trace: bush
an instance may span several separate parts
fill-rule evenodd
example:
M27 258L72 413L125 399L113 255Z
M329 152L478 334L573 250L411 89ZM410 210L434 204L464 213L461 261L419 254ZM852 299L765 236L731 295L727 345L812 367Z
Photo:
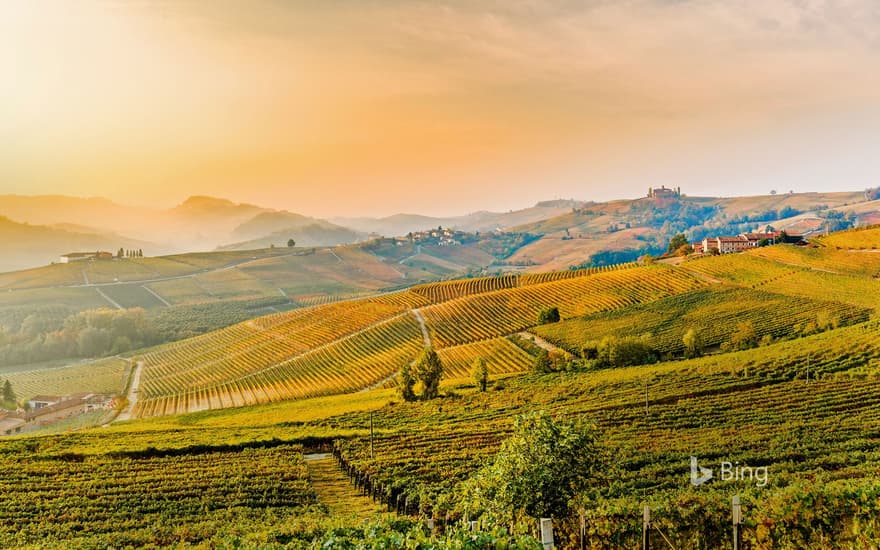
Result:
M559 322L561 319L558 307L551 307L540 310L538 317L538 324L542 325L546 324Z
M606 336L600 342L597 349L597 365L605 367L622 367L653 363L657 361L657 355L645 339L630 337L618 338L614 336Z

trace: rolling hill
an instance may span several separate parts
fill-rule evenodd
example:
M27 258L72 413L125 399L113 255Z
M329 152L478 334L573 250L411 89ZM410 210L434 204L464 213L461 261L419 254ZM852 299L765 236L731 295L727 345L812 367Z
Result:
M434 217L412 214L397 214L383 218L335 218L330 221L367 233L373 233L389 237L402 236L408 233L434 228L439 226L469 232L482 232L508 229L512 227L535 222L556 216L570 210L574 206L582 204L577 201L546 201L529 208L503 213L480 211L462 216L444 217Z
M739 495L743 504L742 538L752 548L870 548L879 541L880 488L876 476L880 463L880 326L868 317L880 306L873 249L880 246L880 228L836 233L816 240L813 248L779 245L745 253L692 260L678 266L652 265L442 281L368 298L269 315L179 343L136 353L140 385L132 412L147 418L79 432L25 436L0 441L1 489L12 495L1 512L0 543L13 548L52 537L71 545L219 544L220 539L247 546L298 544L358 535L363 518L345 518L338 510L363 506L357 492L342 497L339 484L329 497L326 474L310 465L319 452L334 451L341 481L354 480L360 491L397 512L397 521L434 522L440 529L479 513L481 503L460 486L490 460L512 432L514 416L542 411L558 419L589 422L598 438L612 484L598 473L594 492L583 495L584 546L597 549L635 547L641 542L643 505L652 511L651 546L667 540L676 547L723 547L730 543L730 496ZM383 385L430 340L448 369L441 399L405 403ZM614 367L578 358L586 341L611 335L634 338L661 351L660 362ZM577 360L554 373L528 372L546 344L527 341L533 331L570 349ZM706 356L683 359L679 342L688 327L705 335ZM579 517L554 517L558 544L578 547ZM725 462L766 468L766 481L752 476L725 480L717 468ZM742 330L747 322L762 341L745 349L713 350ZM467 374L478 357L488 361L492 378L487 392L476 391ZM691 456L717 473L707 484L695 486L688 477ZM559 306L563 321L537 326L537 313L549 305ZM72 498L82 502L83 514L64 514ZM47 476L65 488L63 495L46 487ZM159 490L135 481L147 477L161 484ZM39 498L42 514L33 513L33 498ZM333 502L333 511L309 504Z
M40 258L40 264L44 265L57 261L63 253L90 251L108 251L115 254L119 247L128 249L157 248L154 244L122 236L109 231L79 226L50 226L19 223L5 217L0 217L0 271L11 271L26 268L34 265L35 258Z

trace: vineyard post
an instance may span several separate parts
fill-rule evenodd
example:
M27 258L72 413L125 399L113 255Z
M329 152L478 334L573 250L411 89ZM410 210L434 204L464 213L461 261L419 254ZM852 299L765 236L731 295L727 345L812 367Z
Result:
M374 457L374 441L373 418L373 410L370 413L370 455L371 461Z
M648 415L648 379L646 379L645 382L645 410L646 418Z
M585 543L586 523L585 510L581 508L580 513L580 549L585 550Z
M740 550L742 515L742 511L739 494L732 497L732 509L733 531L733 550Z
M643 508L643 520L642 529L643 533L642 542L642 550L650 550L649 535L650 525L651 519L650 508L646 503Z
M550 550L556 547L554 539L552 518L541 518L540 523L541 539L542 545L545 550Z

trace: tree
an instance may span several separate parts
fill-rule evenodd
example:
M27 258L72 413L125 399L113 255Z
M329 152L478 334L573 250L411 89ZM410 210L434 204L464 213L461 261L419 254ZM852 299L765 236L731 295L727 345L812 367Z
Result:
M730 335L730 342L733 348L740 350L752 348L758 346L758 335L751 321L738 322L736 331Z
M533 368L535 372L542 373L547 373L552 371L552 367L548 351L545 349L541 348L536 356L534 360Z
M10 381L7 379L3 384L2 393L3 401L7 403L15 403L16 399L16 396L14 392Z
M600 448L595 428L583 424L555 420L544 411L525 414L514 419L514 433L505 441L491 464L487 464L461 485L462 500L457 505L467 514L483 511L489 519L504 525L528 518L550 517L561 519L571 516L572 500L599 484L605 477L606 453Z
M117 252L117 258L123 258L124 256L124 250L123 248L119 248L119 249Z
M676 251L682 247L689 245L688 241L684 233L680 233L675 235L674 235L668 244L667 249L667 254L670 254Z
M621 338L614 336L606 336L600 342L597 348L597 362L599 366L612 367L624 367L652 363L657 360L656 354L644 338L627 337Z
M137 254L137 256L141 258L143 257L143 253L142 249L138 249Z
M683 335L683 343L685 347L685 358L693 358L701 356L704 350L704 345L700 334L695 329L691 328Z
M485 392L486 390L489 379L489 374L485 359L479 358L474 361L472 372L472 376L476 384L480 389L481 392Z
M538 318L538 324L544 325L542 324L554 323L559 322L561 319L558 307L554 307L543 308L539 313Z
M422 384L422 391L421 398L425 400L436 398L439 394L439 384L443 374L443 366L435 350L431 347L426 347L417 360L415 366L415 371L416 377Z
M295 247L295 240L292 238L291 238L287 241L287 245L290 249L291 248Z
M398 391L401 397L406 401L414 401L416 397L414 390L415 379L412 373L412 369L410 364L406 364L401 370L400 376L398 382Z

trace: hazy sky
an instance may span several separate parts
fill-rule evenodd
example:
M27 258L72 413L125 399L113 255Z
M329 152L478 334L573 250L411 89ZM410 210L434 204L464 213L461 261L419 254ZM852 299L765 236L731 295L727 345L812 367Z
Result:
M680 186L690 194L744 194L783 190L852 190L880 184L880 3L875 0L688 0L444 1L314 0L169 1L3 0L0 4L0 193L102 195L130 204L172 205L191 194L209 194L322 216L414 212L448 214L522 207L547 198L604 199L639 196L650 186Z

